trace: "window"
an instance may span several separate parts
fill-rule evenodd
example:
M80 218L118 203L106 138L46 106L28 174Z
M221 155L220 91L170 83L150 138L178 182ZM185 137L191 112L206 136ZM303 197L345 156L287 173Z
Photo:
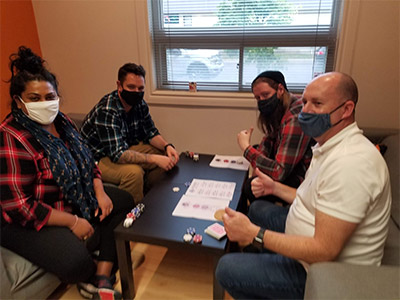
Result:
M279 70L284 74L290 91L299 93L310 80L319 74L332 70L335 53L338 23L342 0L149 0L150 19L157 84L157 89L188 89L188 82L197 82L197 90L218 91L249 91L252 80L263 70Z

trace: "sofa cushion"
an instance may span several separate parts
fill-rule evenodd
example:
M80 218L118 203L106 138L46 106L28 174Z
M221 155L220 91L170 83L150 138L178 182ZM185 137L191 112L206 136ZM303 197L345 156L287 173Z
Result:
M399 229L400 221L400 185L399 183L400 179L399 175L400 163L399 159L400 151L400 144L399 133L394 135L390 135L384 138L381 143L387 146L384 156L386 162L390 173L391 186L392 194L392 209L391 214L394 221Z
M396 299L400 299L400 267L396 266L364 266L330 262L312 264L307 275L307 279L304 299Z
M80 129L83 124L83 120L84 120L86 116L85 114L75 113L72 113L68 114L68 117L74 122L78 129Z
M400 232L397 226L393 220L394 219L390 219L389 224L389 230L387 239L385 244L384 253L382 260L382 265L395 265L400 266Z
M45 271L17 254L5 248L0 247L0 251L2 263L1 269L5 268L2 272L1 285L2 289L1 294L1 299L45 299L59 286L60 280L54 275ZM8 287L7 291L5 290L6 284ZM5 297L5 293L7 293L7 297Z

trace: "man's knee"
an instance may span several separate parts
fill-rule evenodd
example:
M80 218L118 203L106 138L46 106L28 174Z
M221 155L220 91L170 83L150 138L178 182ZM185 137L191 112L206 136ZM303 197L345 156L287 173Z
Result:
M128 166L130 167L125 168L123 172L121 172L121 183L124 182L134 182L138 181L143 183L143 180L145 172L141 166L133 164L132 164Z
M131 164L129 170L127 168L120 180L119 187L120 188L128 192L133 196L135 203L137 203L141 201L143 197L144 176L145 172L144 171L140 166Z
M275 205L267 201L259 200L260 201L255 201L251 204L249 208L248 215L249 219L253 222L259 223L260 219L264 220L268 218L269 217L267 213L270 206Z
M231 278L232 273L232 269L235 264L232 254L225 254L219 259L215 272L215 276L219 283L225 288L229 285L228 282L232 280L234 280L235 279Z
M226 275L226 267L227 265L225 261L225 258L226 254L219 259L217 266L215 270L215 276L219 283L224 287L225 287L224 281L226 278L225 273Z

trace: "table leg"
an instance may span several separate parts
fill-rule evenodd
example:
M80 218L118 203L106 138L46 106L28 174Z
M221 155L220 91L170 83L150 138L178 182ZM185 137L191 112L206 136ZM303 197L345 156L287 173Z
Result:
M120 277L123 299L132 299L135 297L135 293L133 273L131 255L130 242L120 239L116 239L116 247L118 259L118 263L120 272Z
M224 290L217 280L215 275L215 271L219 260L221 256L214 256L214 265L213 284L213 298L214 300L219 299L217 300L224 299Z

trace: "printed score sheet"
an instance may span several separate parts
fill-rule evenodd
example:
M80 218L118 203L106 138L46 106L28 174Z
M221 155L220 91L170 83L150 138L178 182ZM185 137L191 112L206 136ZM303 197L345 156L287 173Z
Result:
M193 218L208 220L217 220L214 218L214 214L218 209L223 209L227 206L229 206L229 202L232 200L236 185L235 182L218 181L212 180L193 179L185 194L181 198L171 215L175 216Z
M247 161L244 157L238 156L231 156L215 155L213 159L210 163L210 167L221 168L226 168L240 170L248 170L250 165L249 161Z

